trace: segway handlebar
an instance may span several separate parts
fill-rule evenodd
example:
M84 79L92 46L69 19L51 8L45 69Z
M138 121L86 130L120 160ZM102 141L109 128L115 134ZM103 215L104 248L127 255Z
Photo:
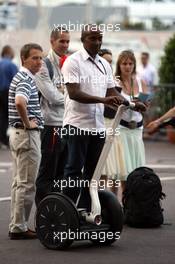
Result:
M124 101L122 102L124 103L120 104L130 108L134 108L136 104L134 102L130 102L126 100Z
M87 222L93 223L97 225L100 225L102 221L101 216L101 205L99 200L98 191L98 185L102 172L107 157L113 142L114 138L116 135L116 128L119 126L120 122L123 112L127 110L129 108L133 109L134 108L136 104L134 102L130 102L126 100L117 108L115 108L116 112L116 114L112 124L112 133L110 133L110 135L107 134L105 143L99 159L95 170L91 181L89 190L91 198L91 212L89 213L85 213L85 217ZM96 184L94 186L94 182L95 180Z

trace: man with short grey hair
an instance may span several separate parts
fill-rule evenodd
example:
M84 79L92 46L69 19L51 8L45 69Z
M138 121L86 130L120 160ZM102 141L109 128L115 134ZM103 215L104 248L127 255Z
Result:
M63 169L66 158L66 154L65 139L61 137L62 131L62 126L64 110L64 94L63 96L64 86L62 80L61 68L66 56L67 51L69 46L70 36L68 31L62 27L53 29L50 36L50 40L51 48L48 55L44 60L42 66L40 70L36 75L36 80L37 86L41 94L40 102L41 104L41 110L43 114L44 120L44 128L41 134L41 150L42 156L38 176L36 180L36 192L35 199L36 205L50 192L59 190L57 182L63 175Z
M142 52L141 55L141 64L138 68L137 70L138 76L139 76L141 80L145 81L146 84L149 90L149 92L153 92L153 87L155 84L157 76L156 75L156 70L154 66L149 62L150 58L150 54L147 52Z

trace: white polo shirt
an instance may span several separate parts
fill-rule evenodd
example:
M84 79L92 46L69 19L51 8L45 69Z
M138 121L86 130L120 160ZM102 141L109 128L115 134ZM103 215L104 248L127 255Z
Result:
M90 56L84 48L82 49L76 52L67 58L63 66L62 71L64 78L64 83L79 83L81 91L93 96L105 97L108 88L112 88L115 87L114 79L113 77L111 68L108 62L97 54L94 60L95 64L89 60ZM65 110L63 122L63 126L67 125L71 125L81 129L86 129L91 131L95 129L101 131L105 129L104 122L103 111L104 113L104 105L100 103L94 104L88 104L80 103L74 100L71 100L66 89L65 94Z

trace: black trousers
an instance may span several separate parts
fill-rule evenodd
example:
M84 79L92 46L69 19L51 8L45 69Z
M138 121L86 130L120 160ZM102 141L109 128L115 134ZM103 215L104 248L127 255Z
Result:
M92 177L98 161L105 141L105 137L104 133L102 134L90 134L89 132L85 133L81 133L79 129L71 126L67 126L67 129L71 130L72 128L72 133L68 135L67 139L67 143L68 153L67 163L64 170L64 181L68 181L65 187L62 192L68 195L76 204L76 202L81 190L81 196L79 202L78 207L85 208L90 212L91 207L89 191L89 184Z
M0 142L6 145L10 144L9 143L8 137L6 133L7 133L8 123L8 89L5 90L1 91L0 92Z
M66 162L67 152L66 144L66 140L65 136L64 138L60 136L61 127L45 126L42 132L41 133L41 154L42 154L40 166L38 175L36 181L36 191L35 200L36 206L48 193L53 192L61 191L60 190L58 182L58 181L62 179L63 177L64 171L64 167Z

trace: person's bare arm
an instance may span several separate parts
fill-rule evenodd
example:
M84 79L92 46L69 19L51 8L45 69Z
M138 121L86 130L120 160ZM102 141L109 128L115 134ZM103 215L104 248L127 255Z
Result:
M80 89L80 85L77 83L67 83L66 85L70 99L74 100L80 103L90 104L97 103L109 104L110 105L116 106L122 103L123 101L123 99L116 93L110 96L110 95L106 97L100 97L91 95L81 91ZM109 88L108 90L110 90Z
M147 127L146 128L148 129L148 133L151 134L155 133L160 125L165 121L170 118L175 117L175 107L172 108L162 116L159 118L149 123Z
M15 97L15 104L19 115L22 121L24 126L27 128L36 128L37 126L36 120L35 119L29 120L28 116L27 115L27 104L25 98L23 96L19 96L19 95Z
M162 116L158 119L156 120L159 121L161 123L170 118L175 117L175 107L172 108Z

